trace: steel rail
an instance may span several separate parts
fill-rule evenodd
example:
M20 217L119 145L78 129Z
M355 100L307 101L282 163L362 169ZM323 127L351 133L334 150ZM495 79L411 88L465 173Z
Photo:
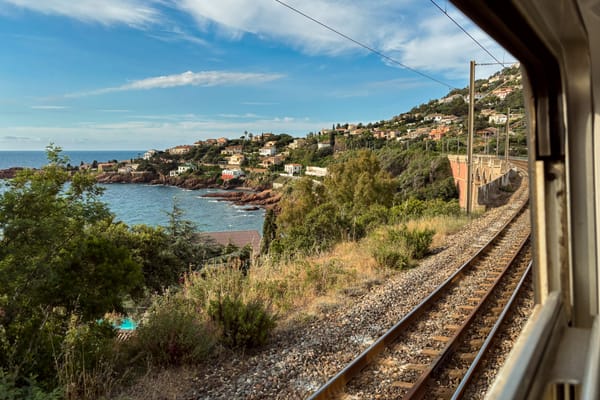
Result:
M519 243L518 249L511 257L502 271L498 275L493 283L488 289L485 294L480 300L461 325L459 329L456 330L438 356L431 362L426 370L422 373L413 386L406 394L403 399L418 399L423 397L427 388L427 384L435 371L441 367L446 359L450 356L460 343L460 340L471 326L477 315L483 308L487 301L503 279L511 267L515 262L521 251L530 238L530 234Z
M468 260L440 285L383 335L339 372L335 375L307 399L312 400L319 400L332 398L336 394L342 391L345 386L367 366L387 347L394 342L406 327L408 326L430 307L450 286L463 277L467 270L484 254L495 244L505 232L510 224L514 222L524 211L529 203L525 201L513 217L502 226L497 233Z
M496 322L487 336L482 346L461 381L450 400L457 400L462 398L468 385L474 377L481 362L496 336L509 311L521 290L527 276L530 272L532 268L532 262L530 262L506 305L504 307Z

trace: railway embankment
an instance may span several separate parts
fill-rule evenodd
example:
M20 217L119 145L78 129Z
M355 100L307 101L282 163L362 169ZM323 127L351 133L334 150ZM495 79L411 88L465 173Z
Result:
M440 284L479 249L475 239L489 235L490 231L506 222L516 210L515 205L526 200L528 189L524 183L514 192L508 204L490 210L470 222L465 228L454 234L446 236L438 246L439 251L425 259L415 268L392 274L378 281L369 281L327 297L317 298L314 303L281 324L271 342L265 347L253 353L239 354L220 354L205 365L196 368L164 371L153 374L130 389L127 394L133 398L163 398L228 399L232 398L271 399L306 398L386 331ZM507 329L515 339L531 307L531 302L524 301L516 314L524 316ZM501 358L510 348L510 343L503 343L503 349L495 350L496 357ZM478 393L484 393L491 378L479 384Z

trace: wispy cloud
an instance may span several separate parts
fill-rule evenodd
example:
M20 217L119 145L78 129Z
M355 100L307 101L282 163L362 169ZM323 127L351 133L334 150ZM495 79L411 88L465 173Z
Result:
M248 101L240 103L243 105L248 105L265 106L269 106L279 104L275 102L263 102L249 101Z
M441 73L449 77L463 76L470 59L489 61L489 57L445 16L430 3L419 0L378 0L375 7L372 0L287 0L286 2L327 25L413 68ZM273 1L257 2L253 0L220 0L218 5L204 0L171 0L176 7L192 15L196 20L200 29L217 31L235 41L250 33L263 39L286 43L308 54L324 54L333 56L341 54L358 53L367 54L365 49L283 6ZM448 12L465 27L467 31L485 45L496 56L503 55L503 49L453 7Z
M218 116L223 118L238 119L248 119L265 118L253 113L237 114L231 114L227 113L229 114L219 114Z
M131 111L127 109L100 109L97 111L105 113L128 113Z
M152 37L165 42L169 42L184 41L197 45L204 47L210 47L210 43L207 41L199 37L185 31L181 27L176 26L159 31L148 35Z
M205 87L218 86L247 85L252 85L264 83L282 78L285 75L279 74L251 73L216 71L210 71L194 72L189 71L179 74L154 77L134 81L117 87L104 88L86 92L66 94L65 97L80 97L105 94L109 93L136 90L147 90L161 88L161 89L185 86L201 86Z
M70 108L68 106L50 105L37 105L29 107L32 109L43 110L61 110Z
M0 0L0 4L16 7L50 15L56 15L68 17L87 22L93 22L107 25L119 23L135 26L142 26L151 23L157 22L160 18L159 12L147 2L139 0L103 0L100 5L96 0L8 0Z

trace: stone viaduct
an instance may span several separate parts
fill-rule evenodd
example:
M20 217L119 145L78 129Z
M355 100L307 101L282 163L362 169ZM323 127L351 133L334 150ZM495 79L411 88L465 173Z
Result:
M473 156L473 182L472 199L473 211L484 210L486 206L492 202L496 194L501 190L510 186L510 181L517 174L517 170L508 161L493 156L481 155ZM465 155L448 155L452 172L459 194L459 203L461 208L466 209L467 201L467 173L468 169L467 158Z

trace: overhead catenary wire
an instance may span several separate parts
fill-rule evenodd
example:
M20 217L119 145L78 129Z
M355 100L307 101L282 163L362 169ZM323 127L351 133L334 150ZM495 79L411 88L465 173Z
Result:
M381 57L390 62L432 81L447 87L450 89L455 89L457 88L436 78L426 73L411 67L359 41L320 21L292 6L280 0L273 0L276 2L285 7L306 18L338 35L367 50Z
M484 46L475 38L463 27L451 16L449 14L446 10L440 7L434 0L430 0L432 4L436 7L448 18L464 33L472 40L491 57L499 64L506 68L506 64L502 62L497 58Z

